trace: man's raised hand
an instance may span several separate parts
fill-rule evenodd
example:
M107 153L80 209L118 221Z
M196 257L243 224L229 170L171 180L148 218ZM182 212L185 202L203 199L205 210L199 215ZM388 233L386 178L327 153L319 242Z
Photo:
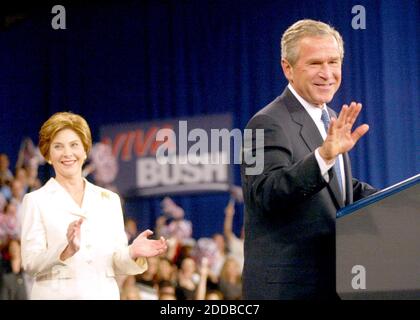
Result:
M351 102L350 106L344 105L337 119L332 118L328 129L327 136L323 144L319 149L319 153L322 158L328 162L333 160L340 154L350 151L361 137L369 131L369 126L367 124L363 124L358 127L352 132L352 128L362 108L362 103Z

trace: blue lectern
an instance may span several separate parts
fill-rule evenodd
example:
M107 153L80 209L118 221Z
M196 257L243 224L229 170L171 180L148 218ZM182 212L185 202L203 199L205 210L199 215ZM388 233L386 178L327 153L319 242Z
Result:
M336 262L337 292L342 299L420 299L420 174L399 183L344 208L337 213L336 228Z

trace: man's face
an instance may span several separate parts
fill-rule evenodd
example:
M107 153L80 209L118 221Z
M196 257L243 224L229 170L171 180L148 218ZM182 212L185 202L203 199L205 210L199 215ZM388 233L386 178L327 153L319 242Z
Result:
M301 39L298 46L298 58L293 66L283 58L282 63L282 67L286 77L300 96L308 102L312 104L320 107L325 103L330 102L341 84L341 61L338 43L333 36L321 36L317 37L306 37Z

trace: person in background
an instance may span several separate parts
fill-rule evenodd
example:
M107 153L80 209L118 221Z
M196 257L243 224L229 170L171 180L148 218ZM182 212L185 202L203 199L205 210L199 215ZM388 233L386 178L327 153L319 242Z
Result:
M19 226L16 211L16 205L12 202L8 202L4 209L4 213L0 212L0 249L1 253L0 258L2 272L0 290L0 300L25 300L27 299L25 282L23 276L21 268L21 263L19 230Z
M4 153L1 153L0 156L0 187L12 181L13 179L13 175L9 167L10 164L8 156Z
M165 280L163 280L159 282L158 287L158 300L176 300L176 289L174 285L171 281Z
M226 240L226 244L228 251L228 256L236 259L238 263L241 273L242 273L244 258L244 227L241 228L241 234L238 238L233 231L233 220L235 213L235 202L231 199L225 209L224 231L224 235Z
M137 283L152 288L157 284L157 274L158 270L159 258L157 257L152 257L148 259L148 269L144 272L140 274L136 275L136 279Z
M192 237L192 225L191 221L186 219L184 210L179 206L169 197L165 197L161 202L162 214L156 220L155 230L157 235L165 237L167 239L168 247L168 251L166 255L173 263L180 265L180 263L185 256L185 252L182 250L189 250L188 247L196 241Z
M225 262L222 268L220 277L219 282L219 286L224 298L228 300L241 300L242 296L242 287L241 272L240 267L237 261L234 257L228 257Z
M216 234L213 234L212 238L215 243L217 247L217 253L213 262L210 267L210 272L209 277L212 282L217 283L219 279L220 273L227 256L227 250L226 243L224 235L223 235L219 233L214 233Z
M191 258L186 258L182 260L180 270L179 268L178 275L176 293L178 300L196 300L196 291L200 278L199 274L197 272L197 266L195 261Z
M21 186L21 187L23 190L23 194L24 194L28 193L29 189L28 180L28 175L27 170L23 167L17 167L15 170L15 179L13 180L20 182Z
M0 196L4 197L5 200L9 200L11 197L11 186L10 188L11 183L14 179L13 175L10 169L9 170L10 161L9 163L9 158L6 154L2 153L0 155Z
M128 275L125 279L122 285L121 290L121 300L141 300L141 297L140 290L137 286L135 277L132 275Z
M200 276L198 284L196 291L195 300L223 300L224 298L223 293L220 291L218 286L214 286L209 280L209 262L207 257L203 257L200 262L200 269L199 267L200 272L199 276Z
M167 258L161 257L159 260L158 264L157 275L157 281L159 282L164 281L168 281L175 285L176 284L177 272L177 266L172 264L170 260Z
M127 218L126 218L124 223L125 227L125 231L127 236L128 242L128 244L131 244L138 235L138 231L136 219L129 217Z
M53 115L42 125L39 136L39 148L44 158L54 169L55 177L50 179L43 187L24 196L22 207L23 216L21 246L22 263L24 270L35 278L31 293L30 299L120 299L120 293L115 278L115 274L127 274L132 275L144 272L147 268L147 258L163 254L167 249L166 241L163 237L158 240L148 239L154 233L149 230L142 232L129 246L124 229L123 215L119 195L108 190L97 186L82 178L82 167L92 146L91 133L86 120L79 115L68 112L60 112Z

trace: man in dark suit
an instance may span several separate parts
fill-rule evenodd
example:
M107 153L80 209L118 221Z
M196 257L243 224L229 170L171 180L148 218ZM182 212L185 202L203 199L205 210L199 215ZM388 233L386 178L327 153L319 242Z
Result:
M282 94L260 111L248 122L247 129L252 129L252 148L244 150L244 157L248 151L254 156L260 151L264 157L264 167L259 175L247 174L248 165L244 163L241 168L242 184L245 202L245 261L243 275L244 298L249 299L337 299L335 284L335 224L336 210L378 190L353 178L347 153L368 130L368 126L364 124L351 131L362 107L360 103L352 102L349 106L344 105L338 117L326 104L331 101L341 82L341 66L344 54L342 38L336 30L324 23L311 20L300 20L287 29L282 38L282 68L289 84ZM264 144L261 148L256 141L255 129L264 129Z

